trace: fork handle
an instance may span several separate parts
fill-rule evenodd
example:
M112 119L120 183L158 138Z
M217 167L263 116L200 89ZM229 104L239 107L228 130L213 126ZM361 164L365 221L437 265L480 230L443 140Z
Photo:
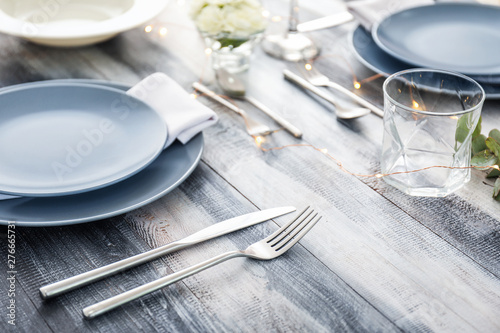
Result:
M246 96L245 99L253 105L258 108L266 114L276 122L288 131L293 135L298 138L302 137L302 131L293 125L288 121L278 114L259 101L254 98L250 96Z
M83 309L83 314L85 318L90 319L105 313L119 306L176 282L201 271L233 258L246 256L243 251L232 251L217 256L164 277L135 288L87 307Z
M327 85L332 88L346 95L352 99L357 103L360 105L369 109L375 114L378 116L383 117L383 112L381 109L360 97L354 93L340 85L334 82L330 81L329 81Z

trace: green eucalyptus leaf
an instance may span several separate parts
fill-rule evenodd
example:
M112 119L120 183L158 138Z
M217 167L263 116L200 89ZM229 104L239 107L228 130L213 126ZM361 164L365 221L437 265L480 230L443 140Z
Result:
M477 125L472 135L472 137L473 139L480 135L481 134L482 124L482 117L481 115L478 121Z
M489 137L493 138L496 142L500 144L500 131L498 129L494 129L489 132Z
M491 153L492 152L488 150L484 150L474 155L471 160L471 164L474 166L480 167L484 167L494 165L497 161L498 160L496 156ZM488 170L488 168L478 168L481 170Z
M488 137L485 142L487 146L492 153L498 157L500 157L500 145L496 140L491 137Z
M493 198L498 201L500 201L500 178L497 178L496 182L495 180L494 189Z
M488 147L486 145L486 136L481 134L473 138L472 143L472 154L474 155L484 150L488 149Z
M496 169L494 169L485 177L488 178L493 178L500 177L500 171ZM498 166L498 162L497 160L497 164Z
M455 140L460 143L464 142L467 137L468 133L469 135L469 130L468 126L469 120L468 122L469 115L464 115L458 119L456 132L455 135Z
M226 47L230 47L235 48L240 46L244 43L248 41L247 39L229 38L222 38L217 40L221 43L221 48Z

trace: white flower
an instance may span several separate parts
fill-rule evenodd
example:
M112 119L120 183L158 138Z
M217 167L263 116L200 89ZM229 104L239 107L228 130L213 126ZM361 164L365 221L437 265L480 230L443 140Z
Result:
M262 14L263 9L259 1L255 0L192 0L191 5L191 16L199 30L212 35L227 34L236 37L246 37L253 34L261 32L265 29L267 23Z

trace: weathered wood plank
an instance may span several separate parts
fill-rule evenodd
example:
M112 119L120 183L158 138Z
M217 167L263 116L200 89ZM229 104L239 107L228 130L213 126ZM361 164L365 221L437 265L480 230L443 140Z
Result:
M4 332L24 332L28 333L47 332L52 332L42 316L32 302L29 296L18 282L24 276L30 273L26 271L24 263L19 252L19 246L21 241L17 235L19 230L14 229L16 237L14 242L16 253L13 254L15 262L15 269L13 270L8 266L8 259L14 259L8 256L8 248L7 227L2 225L0 236L0 252L2 255L0 275L0 305L2 310L0 317L0 326ZM11 289L11 282L15 282L15 288ZM15 303L10 303L12 299ZM14 271L14 273L9 273L10 271Z

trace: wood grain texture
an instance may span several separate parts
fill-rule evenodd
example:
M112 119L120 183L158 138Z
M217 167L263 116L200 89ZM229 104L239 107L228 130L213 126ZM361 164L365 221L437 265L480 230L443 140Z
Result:
M490 198L490 188L481 172L474 172L472 182L446 199L417 198L404 195L381 180L358 178L340 171L335 162L310 147L293 147L264 153L247 134L241 117L211 101L199 96L200 102L214 109L220 117L219 123L204 131L205 149L200 165L182 185L162 199L135 211L108 220L74 226L45 228L19 228L18 246L19 258L19 325L15 330L22 332L240 332L385 332L400 331L423 332L496 332L500 330L500 205ZM35 45L0 34L0 85L6 85L54 78L95 78L133 84L154 71L164 71L189 92L193 81L202 80L216 90L202 41L186 13L176 2L171 2L167 10L153 22L153 26L167 26L167 37L135 29L97 46L72 49L57 49ZM290 252L273 261L235 259L200 273L90 321L82 320L81 308L226 251L245 247L270 233L290 218L286 216L178 252L49 301L42 301L37 294L40 286L132 255L186 236L209 225L240 214L276 206L293 205L301 208L311 203L325 218ZM281 114L304 131L303 140L295 139L283 130L266 138L265 147L303 143L326 149L354 173L378 173L382 138L382 120L373 114L351 121L336 119L334 108L283 79L282 69L298 70L297 65L270 58L257 48L249 74L249 93ZM353 74L360 80L374 75L356 60L349 47L349 34L355 23L309 34L324 47L316 65L338 83L350 89ZM307 19L332 13L343 5L339 2L316 0L312 8L301 15ZM365 84L358 93L374 104L382 106L382 78ZM486 130L500 126L499 102L487 101L482 115ZM246 102L236 102L252 116L274 128L278 126ZM288 15L287 2L265 0L272 15ZM0 296L3 308L6 288L5 270L0 270ZM4 320L0 320L2 330L10 329ZM1 253L5 253L5 239L1 238ZM283 22L270 29L283 29Z

